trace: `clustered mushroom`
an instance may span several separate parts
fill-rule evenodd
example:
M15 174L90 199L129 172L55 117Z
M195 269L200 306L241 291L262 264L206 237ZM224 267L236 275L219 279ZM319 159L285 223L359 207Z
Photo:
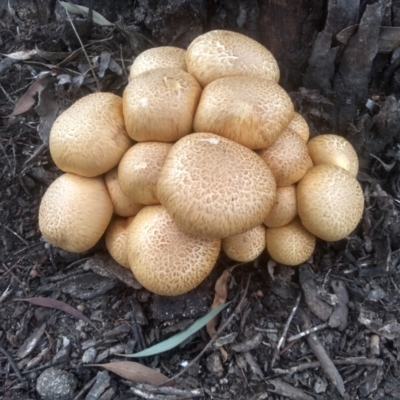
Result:
M184 293L199 285L211 271L221 251L238 262L251 262L266 249L273 260L293 267L304 262L312 255L317 237L329 241L342 240L355 229L363 213L363 192L357 180L358 162L356 152L348 141L337 135L325 134L309 139L310 134L306 120L295 111L289 96L278 84L279 68L272 54L256 41L238 33L217 30L198 36L186 50L170 47L149 49L137 57L130 70L130 80L121 98L111 93L94 93L79 100L56 119L50 135L50 151L56 165L65 173L50 185L42 200L39 213L39 225L44 239L70 252L82 252L90 249L105 234L106 247L113 258L124 267L130 268L140 283L149 290L162 295L176 295Z

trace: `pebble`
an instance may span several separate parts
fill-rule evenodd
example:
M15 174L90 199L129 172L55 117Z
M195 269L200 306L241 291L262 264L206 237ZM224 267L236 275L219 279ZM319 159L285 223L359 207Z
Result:
M36 385L36 389L39 394L43 400L72 400L75 390L77 386L77 380L73 374L69 372L52 367L42 372L37 381Z

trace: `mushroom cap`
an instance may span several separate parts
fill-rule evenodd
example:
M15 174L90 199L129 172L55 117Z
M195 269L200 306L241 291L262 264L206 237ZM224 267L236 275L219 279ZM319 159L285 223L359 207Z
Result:
M47 241L67 251L77 253L86 251L95 245L104 233L111 219L113 211L113 206L102 176L92 178L88 178L69 173L65 173L58 178L49 186L42 199L39 210L39 227L42 234Z
M272 207L275 198L276 188L275 182L271 172L263 160L253 151L230 140L210 133L195 133L179 140L171 149L162 168L157 187L160 202L167 210L177 224L185 231L205 237L222 238L236 235L247 231L262 223Z
M288 125L286 129L288 129L298 134L303 139L306 144L309 139L310 133L308 124L307 122L302 115L296 112L295 112L292 119Z
M241 234L222 239L222 251L230 258L239 262L249 262L254 260L264 251L266 244L265 233L266 229L264 225L259 225Z
M125 89L123 96L123 110L126 128L130 137L139 142L152 141L171 142L177 140L192 131L193 119L201 92L201 88L196 79L186 72L175 68L161 68L145 72L132 79Z
M148 290L159 295L174 296L185 293L199 285L210 273L216 262L220 251L221 243L219 239L202 238L186 233L178 227L164 208L159 205L145 207L139 212L128 228L127 245L128 260L132 271L138 281Z
M177 68L187 72L185 57L186 59L186 51L180 48L169 46L162 46L149 49L138 55L131 66L129 78L132 79L144 72L159 68Z
M271 170L276 181L277 186L287 186L297 182L303 177L307 170L308 166L308 157L307 145L299 135L287 129L271 146L258 152L259 156L264 160Z
M100 92L87 95L81 98L59 116L54 123L50 132L49 147L52 158L56 165L63 171L72 173L87 177L92 177L100 175L108 171L117 165L121 157L131 145L131 140L126 133L122 111L122 98L111 93Z
M336 165L348 171L355 177L357 176L359 165L358 157L356 152L352 145L345 139L341 136L330 134L324 134L312 138L308 143L308 151L314 165L327 164Z
M134 217L130 217L128 218L116 218L111 221L106 231L105 236L105 241L106 247L108 251L112 257L117 263L126 268L130 269L130 268L127 256L127 230L130 224Z
M258 77L249 77L238 76L218 79L210 84L203 90L193 123L194 130L198 132L211 132L227 138L252 149L261 149L269 147L280 135L293 117L294 110L290 97L278 84Z
M297 196L298 212L301 220L306 229L321 239L328 241L334 241L342 239L349 235L356 227L362 216L364 205L364 200L362 188L356 179L347 171L335 165L321 164L308 170L297 186Z
M297 208L296 189L296 185L288 185L290 186L277 187L276 198L273 206L270 212L266 218L265 217L264 224L268 227L278 227L283 226L287 224L293 220L297 215Z
M148 205L156 204L160 204L157 194L157 182L163 165L168 153L172 147L172 143L152 142L145 142L136 144L129 149L122 158L119 164L118 171L118 181L124 193L135 202Z
M219 78L229 76L259 76L265 79L278 82L280 73L278 65L273 55L264 46L252 39L244 35L234 32L223 30L214 30L199 36L191 42L187 50L186 61L188 70L200 83L204 87L213 81Z
M127 217L135 215L145 206L134 201L128 196L124 192L121 187L118 181L118 168L116 167L111 170L105 174L105 181L114 209L114 213L122 217Z
M299 218L296 218L285 226L274 228L266 228L266 244L267 250L270 255L275 261L285 265L293 266L298 265L306 261L312 254L314 250L316 242L316 237L308 231L300 222Z

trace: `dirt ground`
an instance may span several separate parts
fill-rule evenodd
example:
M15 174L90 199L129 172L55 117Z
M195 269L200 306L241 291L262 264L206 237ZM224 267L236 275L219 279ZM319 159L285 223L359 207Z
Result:
M114 24L107 26L93 14L86 17L70 14L71 22L60 3L45 1L0 1L0 344L0 399L39 399L48 388L50 399L172 399L195 398L230 399L400 399L399 367L400 357L400 242L399 218L400 196L400 51L400 1L301 2L295 11L286 1L166 1L161 5L154 1L116 2L112 8L100 2L94 9ZM60 174L48 152L48 134L57 115L85 94L100 90L121 94L127 83L127 72L135 57L146 48L169 44L185 48L192 39L206 30L219 28L242 32L266 44L276 56L281 69L281 85L289 92L297 110L308 120L312 136L323 133L340 133L356 148L361 163L358 178L364 190L365 210L361 223L348 238L331 244L320 240L310 262L294 269L272 263L266 253L253 262L234 268L226 285L230 305L223 311L217 340L205 349L210 339L204 328L172 351L138 360L142 364L171 378L182 372L169 387L139 383L95 365L126 360L116 355L133 353L165 339L187 327L208 311L215 294L215 283L233 263L222 255L212 273L200 287L185 295L169 298L150 294L106 254L103 242L85 254L70 254L46 243L38 230L38 206L47 187ZM68 304L91 320L91 325L71 314ZM65 392L57 395L54 382L63 380ZM42 297L42 304L16 300ZM314 327L313 333L295 336ZM200 359L193 360L204 349Z

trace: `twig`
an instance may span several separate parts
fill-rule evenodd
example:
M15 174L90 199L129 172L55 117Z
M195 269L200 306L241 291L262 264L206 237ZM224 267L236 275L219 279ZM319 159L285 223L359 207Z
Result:
M14 370L16 375L21 382L25 383L25 380L21 374L14 361L12 357L4 348L0 346L0 352L4 354L13 370Z
M19 235L8 227L6 225L2 224L3 227L8 231L14 235L22 242L27 246L29 245L29 243Z
M100 92L100 87L99 82L96 75L92 64L90 60L79 35L76 29L68 11L69 10L65 10L70 23L81 46L83 53L84 53L90 68L93 76L95 80L98 91Z
M272 369L279 355L279 351L282 346L284 342L291 322L297 310L300 303L301 297L301 292L299 292L296 302L290 314L286 323L281 337L275 350L271 363L271 367Z
M306 336L310 334L329 327L329 324L327 323L323 323L323 324L316 326L310 329L299 333L295 335L291 336L287 339L287 342L291 342Z
M246 297L248 291L251 275L249 274L245 289L241 298L236 308L221 326L217 331L217 335L212 338L198 355L190 362L187 365L184 369L162 384L163 386L167 383L177 379L183 374L200 359L205 352L209 349L219 336L231 322L235 315L239 313L241 309L243 302Z

